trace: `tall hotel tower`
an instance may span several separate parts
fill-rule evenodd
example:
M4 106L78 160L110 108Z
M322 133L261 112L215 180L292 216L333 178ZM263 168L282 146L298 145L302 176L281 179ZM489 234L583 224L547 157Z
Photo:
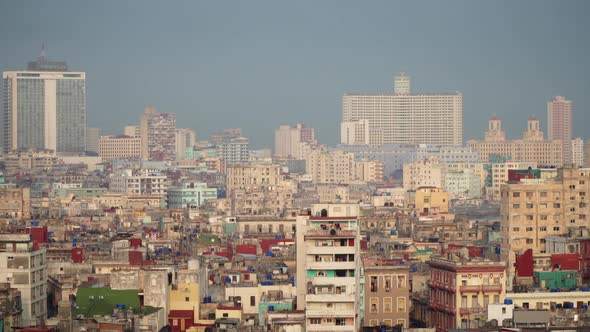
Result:
M5 151L35 149L47 149L59 152L74 153L81 153L85 151L86 133L86 86L85 73L68 71L65 62L51 62L45 60L44 50L37 61L30 62L26 71L9 71L3 72L3 83L2 136L2 146Z
M417 144L429 144L445 146L462 145L462 94L458 93L442 94L411 94L411 88L410 77L402 73L396 77L393 94L348 94L343 97L343 108L341 128L341 143L347 145Z
M547 103L548 117L548 136L549 140L561 140L563 147L563 158L564 164L568 164L572 162L572 131L573 127L572 108L572 101L568 100L561 96L557 96Z

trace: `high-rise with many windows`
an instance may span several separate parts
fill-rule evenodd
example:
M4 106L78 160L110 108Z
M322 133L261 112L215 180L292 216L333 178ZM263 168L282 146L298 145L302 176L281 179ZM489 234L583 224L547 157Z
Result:
M562 151L564 163L567 164L572 162L571 147L573 123L572 112L572 101L568 100L561 96L557 96L547 103L548 117L548 136L549 140L561 140L563 147L563 151Z
M28 71L9 71L3 72L3 81L2 140L3 150L51 149L60 152L80 153L85 150L86 134L86 87L85 72L69 72L64 62L48 62L42 54L38 61L29 63Z
M160 113L153 107L146 107L144 112L141 116L140 121L140 131L142 147L142 158L146 160L161 161L176 161L176 115L173 113Z
M462 93L436 94L411 94L410 83L410 78L403 73L395 78L394 94L348 94L343 97L343 108L341 128L341 143L348 145L417 144L430 144L446 146L462 145Z

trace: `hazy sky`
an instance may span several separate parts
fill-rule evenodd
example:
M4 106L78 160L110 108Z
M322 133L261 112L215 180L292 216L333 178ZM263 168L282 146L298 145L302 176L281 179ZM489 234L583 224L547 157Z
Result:
M273 146L274 128L281 124L301 122L316 128L320 142L332 144L338 143L342 94L349 92L391 92L394 74L402 70L410 74L414 92L462 92L464 96L464 139L481 138L489 116L494 113L501 117L510 137L520 136L530 115L537 115L546 124L546 103L553 95L563 95L574 101L574 136L590 137L590 1L347 1L0 1L0 70L21 69L38 56L41 44L45 43L48 60L67 60L70 69L87 71L88 107L88 126L103 128L105 133L121 133L124 125L137 123L145 105L153 105L163 112L177 113L177 126L194 128L200 140L213 131L226 127L241 127L256 147Z

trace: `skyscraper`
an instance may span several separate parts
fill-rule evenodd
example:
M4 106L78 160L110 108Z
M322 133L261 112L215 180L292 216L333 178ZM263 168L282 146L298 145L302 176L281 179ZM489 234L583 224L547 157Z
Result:
M158 113L154 107L146 107L144 112L141 116L140 123L140 129L142 145L142 158L147 160L162 161L176 161L176 116L172 113Z
M82 153L85 149L86 137L86 89L85 72L68 72L65 62L50 62L46 60L43 52L38 61L29 63L28 70L24 71L9 71L3 72L3 97L2 124L3 133L2 138L2 145L5 150L49 149L59 152Z
M572 162L571 146L573 122L572 111L572 101L568 100L561 96L557 96L547 103L548 117L548 136L549 140L561 140L563 147L563 159L565 164L568 164Z
M341 129L341 143L347 145L417 144L430 144L447 146L462 145L462 97L461 93L437 94L411 94L410 77L403 73L395 78L394 94L348 94L343 97L343 107Z

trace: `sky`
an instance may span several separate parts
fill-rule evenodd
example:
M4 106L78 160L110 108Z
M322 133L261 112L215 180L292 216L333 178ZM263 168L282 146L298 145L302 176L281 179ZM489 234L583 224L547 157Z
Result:
M520 137L530 115L538 116L545 126L547 119L546 102L556 95L562 95L574 102L574 137L590 137L590 1L472 1L256 1L114 1L37 1L0 1L0 70L24 69L28 61L36 60L44 43L48 60L66 60L71 70L81 70L87 73L88 127L102 127L105 134L120 134L125 125L137 124L145 106L153 105L161 112L177 113L177 126L195 129L198 139L205 139L212 131L239 126L255 148L274 147L274 128L284 124L304 123L314 128L321 143L338 144L343 94L348 93L386 93L392 91L394 75L403 70L411 76L413 92L435 93L460 91L463 95L464 139L482 139L489 117L494 114L502 118L508 137Z

